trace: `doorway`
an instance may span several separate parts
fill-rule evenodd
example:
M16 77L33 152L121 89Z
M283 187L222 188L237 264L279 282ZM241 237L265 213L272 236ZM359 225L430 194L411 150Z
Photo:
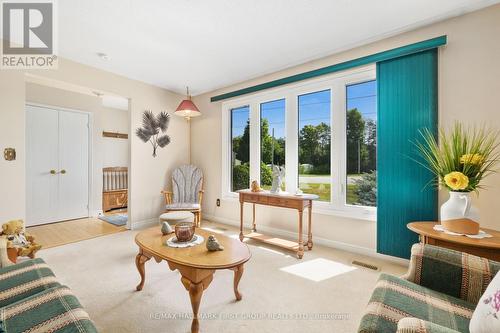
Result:
M89 217L89 184L90 114L86 112L60 109L27 104L26 109L26 192L27 204L26 225L31 226L61 221Z
M45 248L66 244L123 231L131 227L128 217L130 210L130 194L128 189L130 165L130 103L128 98L92 88L74 85L61 81L49 80L33 75L26 75L26 181L26 225L30 234ZM109 206L103 203L104 192L110 190L109 184L105 184L105 171L108 167L122 171L115 188L125 193L118 197L120 205L108 211ZM58 130L66 121L66 113L87 116L86 142L70 143L80 137L78 130ZM64 194L66 190L58 188L65 182L69 183L65 176L75 175L73 170L79 166L88 168L78 178L82 185L69 187L69 194ZM68 163L74 162L78 166L63 166L64 161L53 166L43 160L60 160L60 154L70 156ZM85 207L85 211L72 212L72 206ZM30 177L29 173L32 169L39 172ZM85 203L76 196L87 199ZM66 198L71 204L63 204ZM35 111L34 116L28 114Z

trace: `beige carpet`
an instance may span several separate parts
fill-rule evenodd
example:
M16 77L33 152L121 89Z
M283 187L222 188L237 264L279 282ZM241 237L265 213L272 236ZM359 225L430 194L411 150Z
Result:
M405 268L394 264L316 245L312 252L306 252L303 260L298 260L288 252L263 246L258 243L250 242L252 257L245 267L245 272L240 284L243 300L235 303L232 287L233 272L227 271L217 271L212 283L203 295L200 311L203 317L201 324L201 332L277 332L281 333L328 332L355 332L374 285L380 273L365 269L352 267L349 263L354 259L367 260L380 266L383 271L398 275L404 273ZM136 292L135 287L139 280L134 261L137 250L134 240L135 232L127 231L40 251L39 255L50 265L62 283L71 287L91 316L100 332L189 332L191 311L189 297L181 283L179 273L170 271L165 261L158 265L153 259L146 263L146 283L142 292ZM220 226L210 223L203 224L218 231L228 226ZM304 271L309 276L305 277L290 273ZM235 230L231 228L224 233L236 236Z

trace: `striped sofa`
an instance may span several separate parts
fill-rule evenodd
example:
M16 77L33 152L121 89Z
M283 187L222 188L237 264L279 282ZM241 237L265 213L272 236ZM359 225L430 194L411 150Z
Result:
M494 276L500 269L500 263L464 253L431 245L415 244L411 250L410 266L406 275L400 278L384 274L380 276L358 329L359 333L389 332L406 333L446 333L469 332L469 323L473 312L481 296Z
M54 274L42 259L37 258L14 265L0 268L0 333L34 332L52 332L56 333L71 332L79 333L86 332L98 332L87 314L69 288L58 283Z

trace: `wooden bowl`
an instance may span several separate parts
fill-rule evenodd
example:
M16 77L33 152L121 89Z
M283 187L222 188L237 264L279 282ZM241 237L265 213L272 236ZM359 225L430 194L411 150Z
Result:
M181 223L177 223L175 226L175 234L178 242L186 242L190 241L193 237L195 233L195 226L193 223L187 222L183 222Z
M465 219L454 219L442 221L440 222L443 227L448 231L462 234L473 235L477 235L479 232L479 223L478 223L470 219L463 218Z

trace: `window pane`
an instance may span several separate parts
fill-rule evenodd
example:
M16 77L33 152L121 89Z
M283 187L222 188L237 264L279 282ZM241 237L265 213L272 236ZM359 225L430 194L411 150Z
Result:
M231 180L231 190L234 191L241 189L245 189L249 187L249 168L250 146L249 119L249 107L247 106L236 108L231 110L231 149L232 153L231 164L232 175Z
M313 93L302 95L298 97L299 128L299 188L305 193L310 193L319 195L321 201L330 201L331 195L331 170L330 165L331 135L330 120L331 100L331 94L330 90L326 90Z
M285 166L285 99L281 99L273 101L260 104L261 128L261 145L260 149L261 155L261 172L260 179L261 187L265 189L270 189L272 184L272 165Z
M346 86L347 110L346 128L347 134L346 160L347 174L347 180L346 203L351 205L376 206L376 135L377 113L377 94L376 80L352 85Z

